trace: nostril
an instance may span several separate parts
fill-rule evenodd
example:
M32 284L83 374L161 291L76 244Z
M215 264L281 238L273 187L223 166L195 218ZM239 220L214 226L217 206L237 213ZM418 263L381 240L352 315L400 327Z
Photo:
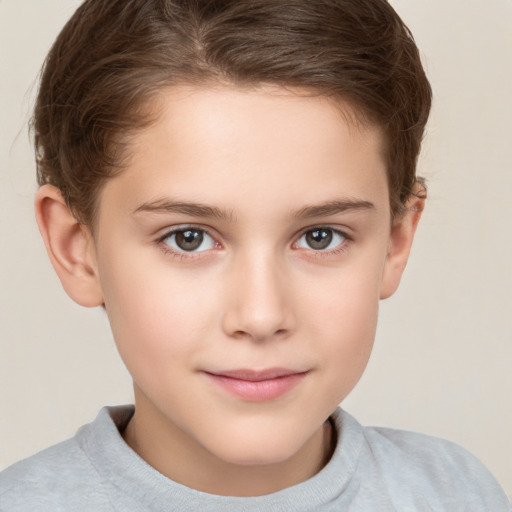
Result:
M279 329L272 332L268 332L264 330L251 329L246 331L244 330L237 330L231 335L236 339L250 339L261 342L261 341L270 340L278 338L283 338L287 336L290 330L286 329Z

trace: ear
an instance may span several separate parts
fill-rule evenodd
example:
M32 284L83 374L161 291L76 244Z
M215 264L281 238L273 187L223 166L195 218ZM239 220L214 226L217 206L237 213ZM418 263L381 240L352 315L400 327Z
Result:
M77 221L69 209L59 189L50 185L42 185L36 193L35 204L36 219L51 262L67 294L78 304L88 307L103 305L103 300L97 272L94 242L89 229Z
M418 182L405 206L405 211L394 222L391 231L388 253L386 257L381 288L380 298L385 299L391 296L397 289L406 266L410 252L415 232L423 210L426 198L426 190L424 186Z

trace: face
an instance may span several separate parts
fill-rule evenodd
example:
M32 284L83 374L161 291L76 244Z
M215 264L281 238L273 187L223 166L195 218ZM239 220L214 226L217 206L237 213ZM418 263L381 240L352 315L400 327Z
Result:
M377 128L357 126L326 99L273 88L250 90L182 88L163 92L156 105L161 113L156 122L130 139L130 160L119 176L107 181L99 198L99 214L94 235L95 272L119 351L135 382L137 416L163 437L169 433L180 439L180 448L237 465L271 465L290 459L319 434L325 420L356 384L367 364L375 334L378 307L391 241L390 209L381 134Z

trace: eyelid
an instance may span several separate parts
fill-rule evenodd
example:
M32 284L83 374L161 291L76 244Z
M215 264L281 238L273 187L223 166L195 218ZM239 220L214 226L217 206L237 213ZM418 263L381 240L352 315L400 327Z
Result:
M156 242L164 253L169 254L178 259L187 259L200 258L205 256L213 250L222 248L222 244L219 241L220 236L211 228L203 225L191 223L184 223L160 230L162 234L156 237ZM349 245L353 242L353 235L349 233L351 230L344 227L334 226L327 224L316 224L303 228L294 238L295 240L292 245L292 249L308 252L313 257L317 258L326 257L345 251ZM214 241L215 245L214 249L207 249L203 251L178 251L163 242L168 238L178 232L186 231L188 229L202 231ZM323 249L316 250L312 248L309 249L297 247L298 241L308 232L322 229L331 230L344 238L344 241L334 248L330 249Z
M297 240L305 234L312 231L325 229L326 230L331 230L341 235L348 240L352 240L353 236L350 229L345 227L335 226L327 224L315 224L304 228L299 231L295 237Z
M218 237L211 232L212 230L205 226L189 223L187 224L175 225L164 230L163 233L156 238L156 242L163 252L179 259L188 258L198 258L203 256L204 254L221 247ZM176 250L164 241L176 234L188 230L194 230L203 232L207 236L211 238L214 243L214 248L196 251Z
M162 241L175 233L184 231L189 230L194 230L201 231L208 235L212 238L217 241L219 237L213 233L211 228L202 225L191 223L186 223L182 224L176 225L158 230L162 234L157 234L157 241Z
M347 245L353 241L353 236L347 232L348 230L326 224L316 224L303 229L299 233L296 237L292 247L295 249L310 252L316 257L328 256L345 250ZM300 239L309 232L322 229L331 231L341 236L344 240L337 246L331 249L320 249L316 250L312 248L303 248L297 246Z

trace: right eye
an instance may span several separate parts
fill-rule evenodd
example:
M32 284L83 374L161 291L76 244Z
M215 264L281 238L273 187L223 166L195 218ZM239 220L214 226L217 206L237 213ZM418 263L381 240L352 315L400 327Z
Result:
M203 252L214 248L216 244L215 240L203 230L195 228L184 228L174 230L165 235L161 240L166 245L171 249L177 252Z

